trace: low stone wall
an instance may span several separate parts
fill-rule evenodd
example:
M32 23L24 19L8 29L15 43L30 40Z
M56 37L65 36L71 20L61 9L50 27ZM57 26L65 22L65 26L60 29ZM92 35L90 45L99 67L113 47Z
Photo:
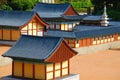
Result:
M78 54L86 54L93 53L99 51L105 50L113 48L119 48L120 46L120 41L113 41L115 42L111 42L102 44L89 46L77 48L73 48L74 50L78 52Z

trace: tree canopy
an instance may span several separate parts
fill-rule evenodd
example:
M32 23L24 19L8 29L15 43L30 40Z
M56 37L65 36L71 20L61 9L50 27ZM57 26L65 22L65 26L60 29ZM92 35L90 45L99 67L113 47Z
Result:
M34 6L39 0L0 0L0 9L5 10L31 10Z

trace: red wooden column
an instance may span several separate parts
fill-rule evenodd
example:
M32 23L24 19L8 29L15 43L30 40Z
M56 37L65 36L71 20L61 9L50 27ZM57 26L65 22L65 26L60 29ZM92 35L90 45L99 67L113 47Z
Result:
M24 77L24 61L22 64L22 77Z
M70 60L68 60L68 76L70 73Z
M47 76L47 72L46 67L47 69L46 65L44 65L45 73L45 80L48 78L46 78Z
M55 79L55 63L53 63L53 79Z
M35 64L33 64L33 79L35 79Z
M60 62L60 77L62 77L62 62Z

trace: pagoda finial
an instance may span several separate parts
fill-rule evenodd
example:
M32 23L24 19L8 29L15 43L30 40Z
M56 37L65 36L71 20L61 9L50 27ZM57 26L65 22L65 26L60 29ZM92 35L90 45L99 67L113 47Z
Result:
M106 9L107 11L106 6L107 5L104 5L104 10L101 21L101 26L108 26L109 22L106 20L108 20L107 16L108 18L107 13Z
M104 13L102 14L107 15L106 9L106 5L104 5Z

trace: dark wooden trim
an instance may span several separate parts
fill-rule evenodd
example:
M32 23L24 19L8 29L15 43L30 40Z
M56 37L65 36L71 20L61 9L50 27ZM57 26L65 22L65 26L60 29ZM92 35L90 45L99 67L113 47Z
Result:
M56 24L54 24L54 30L56 30Z
M53 79L55 79L55 63L53 63Z
M14 61L12 61L12 76L14 76Z
M44 65L45 73L45 80L47 79L47 72L46 67L47 69L46 65Z
M60 28L61 31L61 24L59 24Z
M12 29L10 29L10 40L12 40Z
M33 79L35 79L35 64L33 64Z
M62 77L62 62L60 62L60 77Z
M22 77L24 77L24 61L22 64Z
M70 60L68 60L68 76L70 73Z

